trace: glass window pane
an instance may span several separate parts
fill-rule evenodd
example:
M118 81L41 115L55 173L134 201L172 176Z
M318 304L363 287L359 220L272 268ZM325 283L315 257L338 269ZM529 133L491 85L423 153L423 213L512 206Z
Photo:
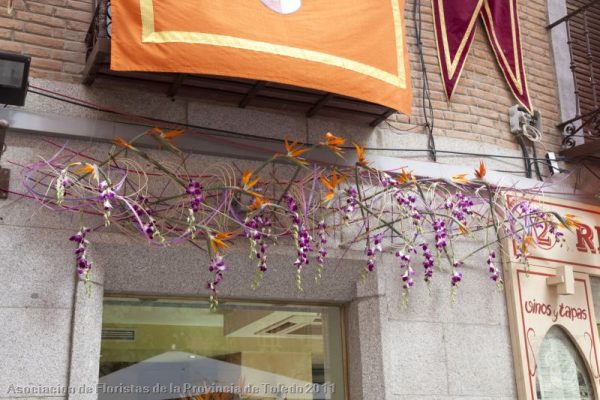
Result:
M561 400L565 399L580 400L594 400L594 392L590 382L589 375L582 358L571 340L561 328L555 326L550 329L544 338L539 353L538 367L536 376L537 396L539 400Z
M25 64L22 62L13 61L9 60L0 60L0 86L15 88L20 88L22 85Z
M294 306L232 302L222 302L216 312L209 311L207 302L169 299L110 298L104 300L102 341L100 367L99 399L179 399L183 398L228 400L241 399L344 399L344 393L340 309L333 307Z

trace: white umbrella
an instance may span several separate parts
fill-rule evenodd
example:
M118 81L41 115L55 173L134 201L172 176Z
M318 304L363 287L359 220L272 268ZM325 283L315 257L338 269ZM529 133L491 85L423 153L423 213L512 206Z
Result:
M310 382L291 378L286 376L213 359L185 352L170 351L148 359L104 376L99 381L99 400L159 400L174 399L208 392L219 393L239 393L241 398L254 399L296 399L301 400L330 399L332 394L314 390L317 386Z

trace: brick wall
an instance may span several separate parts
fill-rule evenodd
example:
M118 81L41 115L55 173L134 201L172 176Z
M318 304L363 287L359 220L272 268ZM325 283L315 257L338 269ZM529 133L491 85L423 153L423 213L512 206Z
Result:
M483 25L479 22L470 54L451 103L447 103L441 79L433 28L431 5L430 0L422 0L422 37L435 115L435 135L474 140L516 149L516 143L508 125L508 108L516 103L496 62L486 34ZM541 110L544 124L544 138L542 148L546 147L550 151L557 149L561 139L555 127L559 119L558 96L549 34L546 30L546 0L521 0L519 9L521 24L523 53L529 88L534 108ZM414 94L413 116L411 118L401 115L394 115L394 125L401 129L410 129L414 124L423 122L420 106L421 87L420 68L418 63L412 19L412 8L413 0L407 0L406 10L413 76Z
M479 25L472 50L451 104L447 103L442 87L434 39L430 1L422 0L424 53L431 84L433 105L435 109L436 125L435 135L479 141L483 143L492 143L509 148L516 148L516 143L509 130L507 109L516 102L510 93L495 60L483 28ZM32 76L58 80L79 81L85 58L84 38L92 16L93 0L14 0L14 10L11 16L7 12L8 0L0 0L0 50L28 53L33 56ZM557 92L549 36L546 30L546 6L544 0L521 1L520 9L523 35L522 40L529 86L534 106L541 111L544 119L545 134L543 149L556 150L560 142L560 136L554 127L558 122ZM390 119L391 124L401 130L420 131L415 125L423 122L422 113L420 109L420 88L422 84L417 60L412 17L412 0L407 0L406 12L413 70L414 101L413 116L394 115Z
M32 56L31 76L58 80L79 81L85 61L85 50L84 39L92 16L93 0L13 0L14 7L12 14L8 14L8 0L0 0L0 50L28 54Z

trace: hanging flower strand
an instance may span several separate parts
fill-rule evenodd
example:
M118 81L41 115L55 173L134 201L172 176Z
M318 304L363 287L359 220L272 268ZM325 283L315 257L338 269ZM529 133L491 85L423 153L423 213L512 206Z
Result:
M327 251L326 246L328 241L327 238L327 231L326 233L327 226L324 220L321 220L318 225L317 228L318 253L316 257L317 263L317 268L315 276L315 281L319 283L322 278L322 274L324 267L325 259L327 256Z
M403 251L398 251L394 254L400 261L400 269L404 271L401 277L402 281L402 287L403 291L402 296L402 307L406 308L408 304L408 298L410 291L413 287L415 283L413 277L417 274L411 266L411 257L410 253L416 253L416 250L411 246Z
M327 235L340 230L341 247L353 252L357 243L365 243L363 277L380 268L377 261L387 252L396 255L403 294L403 303L407 303L409 292L422 283L431 290L433 279L442 279L449 285L454 296L467 274L463 268L477 252L457 260L454 250L456 240L474 232L484 233L479 252L487 259L485 274L494 285L502 286L502 278L496 252L503 251L501 241L515 243L516 257L525 264L540 242L540 234L543 230L551 244L564 245L567 232L577 230L581 223L575 215L562 215L544 210L543 202L529 193L521 193L515 188L509 196L488 184L488 170L482 161L473 172L456 174L449 180L419 178L407 169L381 171L374 160L367 160L365 147L355 144L346 148L345 138L327 133L313 145L285 140L280 150L253 169L238 169L232 161L194 170L186 162L187 158L174 142L184 131L155 128L128 140L116 138L105 159L90 160L77 151L61 151L53 157L27 165L23 170L23 184L29 195L50 210L84 213L131 236L141 238L150 246L169 247L191 242L198 246L198 236L207 240L209 278L207 283L213 310L218 304L218 290L228 271L226 251L231 240L238 238L247 241L255 273L249 285L257 289L269 267L268 254L272 247L292 236L293 240L295 285L302 291L302 272L312 261L315 266L315 281L322 280L331 243ZM87 256L87 228L83 228L70 239L76 243L77 274L84 279L89 279L93 267ZM356 159L351 163L338 162L335 167L311 163L309 152L326 149L340 158L347 148L354 148ZM147 138L154 139L163 153L143 151L136 141ZM383 247L383 234L390 234L389 251ZM414 266L417 255L421 267ZM496 235L487 235L487 228Z
M209 302L211 310L215 310L218 306L219 303L218 298L218 285L222 282L224 275L229 269L224 260L221 252L230 246L225 242L232 237L232 233L228 232L219 232L217 233L207 233L209 244L209 253L212 257L209 264L208 270L212 275L211 280L207 283L207 287L211 292Z
M92 263L87 259L87 247L89 242L86 238L87 233L91 232L89 228L84 227L79 230L78 233L70 237L69 240L77 243L77 247L75 251L77 271L78 276L82 279L84 279L87 283L90 279L90 272L92 267Z
M267 264L267 253L268 245L266 239L270 233L270 229L271 223L269 218L260 215L256 215L253 217L247 219L245 224L246 228L246 236L250 243L250 259L257 259L257 270L254 277L252 287L255 291L259 286L264 276L268 269Z
M310 261L309 256L312 250L312 237L305 225L298 212L298 205L294 198L287 194L285 194L284 198L287 204L287 211L291 214L292 226L292 234L297 252L297 257L294 263L296 270L296 286L299 291L303 291L302 284L302 278L301 273L304 266L308 265Z

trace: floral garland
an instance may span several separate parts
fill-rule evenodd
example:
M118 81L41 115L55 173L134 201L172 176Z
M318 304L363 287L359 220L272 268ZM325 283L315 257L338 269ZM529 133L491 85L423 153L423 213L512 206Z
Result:
M273 155L254 170L237 170L231 164L210 166L196 176L189 172L185 154L176 147L172 140L184 134L182 130L165 131L154 127L128 142L117 137L105 160L92 162L73 160L79 153L62 151L50 159L31 164L24 169L24 185L33 197L51 209L101 215L104 223L95 228L82 227L70 240L76 242L77 274L88 282L93 269L86 253L90 234L108 226L117 226L124 232L141 238L151 245L165 247L190 243L208 252L211 277L207 284L212 309L218 305L218 288L228 272L226 250L235 239L247 239L251 259L256 261L256 273L251 286L257 289L268 270L268 250L280 241L291 240L297 252L294 268L297 288L301 290L306 268L314 265L314 279L320 280L325 269L328 244L334 231L347 226L354 233L352 239L339 244L343 247L364 247L365 256L363 278L376 269L382 253L396 255L403 285L404 305L414 287L418 269L422 271L423 280L428 286L439 275L445 274L454 291L464 278L461 267L474 255L484 251L487 255L486 269L492 282L501 287L502 280L493 246L505 239L511 239L517 243L519 257L525 262L530 249L536 245L536 230L547 226L557 242L564 241L563 228L570 229L579 223L573 215L563 216L537 208L524 198L513 204L506 204L504 193L486 182L486 168L482 161L470 180L467 174L456 175L450 180L435 180L415 177L411 171L379 171L365 157L364 148L354 145L357 160L354 167L330 167L312 163L305 157L315 148L324 148L342 158L345 140L330 133L326 134L322 142L311 146L285 140L285 152ZM455 255L453 243L457 238L473 236L477 232L485 232L485 242L478 250L460 258ZM169 162L160 161L137 144L144 137L152 137L171 154ZM419 268L414 261L419 256L422 261ZM141 163L153 166L145 171Z

